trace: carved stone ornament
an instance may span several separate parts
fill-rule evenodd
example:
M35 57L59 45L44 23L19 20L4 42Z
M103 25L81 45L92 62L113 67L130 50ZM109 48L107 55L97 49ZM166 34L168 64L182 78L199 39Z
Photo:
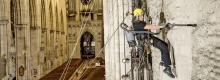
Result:
M22 66L20 66L19 69L19 76L23 76L24 74L24 70L26 69Z

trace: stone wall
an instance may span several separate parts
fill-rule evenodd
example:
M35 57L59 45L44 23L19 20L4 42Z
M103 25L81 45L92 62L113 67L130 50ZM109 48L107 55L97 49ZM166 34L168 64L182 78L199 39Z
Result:
M5 71L1 73L7 73L3 78L1 75L0 79L5 80L10 80L15 77L19 80L36 80L50 71L63 63L67 60L66 47L66 34L67 30L66 25L67 27L66 10L66 4L65 0L61 1L57 0L0 0L0 8L1 12L0 13L0 39L1 45L0 43L1 49L0 55L1 60L6 58L6 66L2 67L6 67ZM51 38L52 33L54 37ZM54 42L51 41L54 40ZM53 64L48 63L54 63Z
M124 75L128 74L129 75L130 73L130 61L123 63L122 59L129 58L130 60L130 52L129 54L130 49L129 49L126 41L125 38L123 30L119 27L119 24L122 22L123 18L127 17L126 18L125 21L126 23L131 24L130 19L131 21L131 16L126 17L126 13L129 11L131 11L131 0L105 0L107 1L103 1L104 19L104 30L105 56L105 66L106 72L105 74L106 80L116 80L127 79L131 79L131 76L129 77L130 76L127 77ZM121 76L125 76L124 78Z
M154 80L217 80L220 74L219 59L220 61L219 54L220 49L219 43L220 25L219 21L220 21L219 11L220 7L220 1L217 0L147 0L148 10L149 10L149 14L152 18L153 23L158 24L159 20L159 15L162 10L165 14L166 21L170 23L189 24L197 24L198 26L194 28L192 27L175 27L167 33L167 37L174 49L174 53L175 67L174 71L178 77L174 79L169 78L166 74L163 73L163 67L159 66L159 62L161 61L160 56L160 52L157 48L153 48L153 70ZM106 78L110 80L121 80L117 76L122 68L117 68L117 59L113 51L117 51L117 46L118 42L114 40L118 38L113 37L113 42L109 42L112 43L105 48L106 55ZM118 16L117 12L121 13L121 10L117 10L116 2L109 0L104 3L104 11L105 15L104 19L105 36L105 40L107 40L110 32L114 31L115 27L109 25L113 25L118 22L116 16ZM109 74L110 73L116 73L118 74ZM126 50L130 50L127 47ZM164 1L163 4L162 6L162 1ZM157 36L160 38L162 36ZM107 13L111 13L110 15ZM130 6L132 5L127 5ZM123 58L118 58L121 59Z
M218 0L198 0L197 4L197 14L196 20L199 25L199 27L194 30L193 35L193 41L196 43L193 43L193 64L192 69L193 67L192 74L192 79L195 80L201 79L208 80L218 80L220 77L220 62L219 64L220 58L219 52L220 50L220 41L219 43L220 37L220 10L219 12L220 6L220 1Z
M0 11L1 9L0 16L0 49L1 47L0 52L0 60L1 66L0 64L1 69L0 74L0 79L3 80L8 77L10 76L10 77L14 77L16 75L15 72L15 63L14 58L15 58L14 54L15 56L15 51L13 49L16 47L12 46L13 44L13 40L12 42L11 37L10 33L11 35L10 31L11 33L11 28L10 23L9 25L11 19L10 18L10 1L6 0L0 0ZM8 78L10 79L12 78Z
M219 12L218 9L220 9L219 5L219 1L213 0L177 0L179 1L171 0L164 0L164 4L163 9L164 10L167 21L167 22L174 23L182 23L180 24L189 23L194 23L198 24L198 27L194 28L186 27L174 27L168 34L168 39L170 40L171 44L174 48L175 57L176 65L176 70L177 78L174 80L191 80L189 79L196 80L217 80L219 76L219 65L218 60L219 62L218 54L219 48L218 39L220 38L219 33L220 28L218 26L220 25L219 20L220 20L219 16ZM160 60L160 54L158 54L159 51L155 49L156 52L153 53L154 57L153 62L154 60L154 79L159 80L173 80L168 77L162 72L163 68L158 66L158 64ZM154 0L148 0L148 6L150 10L150 16L154 17L153 18L153 21L157 22L162 6L162 1Z

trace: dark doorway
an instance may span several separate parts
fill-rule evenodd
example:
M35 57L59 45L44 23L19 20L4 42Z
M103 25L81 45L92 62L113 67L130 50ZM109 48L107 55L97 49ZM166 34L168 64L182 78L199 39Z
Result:
M81 58L84 59L90 59L95 58L95 42L94 38L92 34L88 32L86 32L82 35L80 43L82 44L80 44L81 50Z

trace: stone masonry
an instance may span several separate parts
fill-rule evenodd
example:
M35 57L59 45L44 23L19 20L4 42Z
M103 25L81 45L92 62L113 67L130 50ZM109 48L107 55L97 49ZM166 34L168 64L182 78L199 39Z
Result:
M174 48L174 54L175 54L174 58L176 65L176 71L177 78L173 79L170 78L165 74L161 71L165 68L159 66L160 58L160 52L157 48L153 48L153 70L154 80L215 80L219 79L219 70L220 72L219 63L219 41L220 35L219 37L220 27L219 29L220 22L219 24L220 19L219 14L220 4L218 0L150 0L146 0L149 10L149 14L152 18L153 23L159 24L158 23L159 18L159 14L162 10L165 14L166 21L170 23L189 24L197 24L198 26L194 28L192 27L175 27L169 31L167 36L171 44ZM116 47L123 46L121 45L114 45L118 41L117 37L113 37L111 44L107 46L105 51L106 55L106 80L122 80L122 78L118 78L119 74L121 74L121 69L125 68L118 68L117 60L124 59L120 57L114 55L123 54L119 53L113 51L117 51ZM112 0L107 0L104 4L104 14L105 20L104 24L105 32L105 40L107 40L109 33L113 33L112 31L116 30L117 25L112 25L122 22L116 17L119 15L123 14L121 10L117 10L118 6L120 8L124 6L127 6L126 3L116 6L117 2ZM126 54L130 54L128 52L129 48L126 46ZM125 1L130 2L132 1L126 0ZM119 13L118 15L113 14ZM164 2L162 6L162 1ZM132 5L127 5L130 7ZM122 32L118 34L123 34ZM109 74L114 73L116 74Z
M11 80L16 78L18 80L37 80L46 74L66 61L67 60L66 32L67 34L66 4L65 0L59 1L61 0L0 0L0 40L1 44L0 53L0 63L1 61L0 68L1 68L0 75L0 80Z

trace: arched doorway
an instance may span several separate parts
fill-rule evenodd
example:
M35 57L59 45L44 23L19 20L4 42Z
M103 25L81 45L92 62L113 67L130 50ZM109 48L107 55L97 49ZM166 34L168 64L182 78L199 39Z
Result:
M88 32L86 32L82 35L81 39L80 44L81 42L80 46L81 50L81 58L84 59L90 59L95 58L95 42L94 38L92 34Z

